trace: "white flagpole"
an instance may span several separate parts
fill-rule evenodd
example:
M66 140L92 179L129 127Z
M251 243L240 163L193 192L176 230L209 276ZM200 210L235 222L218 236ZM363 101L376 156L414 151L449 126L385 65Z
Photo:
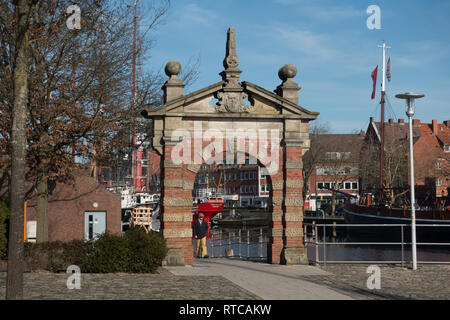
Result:
M377 47L382 48L382 91L385 92L385 87L386 69L386 49L391 48L390 46L386 46L385 42L383 39L383 44L380 46Z

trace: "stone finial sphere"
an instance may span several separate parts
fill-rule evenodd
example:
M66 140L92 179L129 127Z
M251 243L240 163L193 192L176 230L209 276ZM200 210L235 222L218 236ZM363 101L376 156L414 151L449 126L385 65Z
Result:
M297 68L292 64L286 64L281 68L279 69L278 74L279 78L283 81L286 81L287 79L295 77L297 73Z
M168 77L170 77L173 75L177 75L179 74L181 70L181 66L179 62L175 60L172 60L168 62L165 67L165 72Z

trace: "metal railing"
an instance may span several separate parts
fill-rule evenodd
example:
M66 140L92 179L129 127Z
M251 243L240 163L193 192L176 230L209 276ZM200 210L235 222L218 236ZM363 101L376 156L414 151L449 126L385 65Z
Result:
M228 231L220 229L212 229L210 233L209 245L211 254L210 255L211 258L223 257L256 260L263 260L267 259L267 250L268 237L267 233L268 227L259 227L261 228L249 229L241 229L234 231Z
M410 232L411 224L327 224L303 223L303 240L305 247L314 246L314 257L309 260L317 264L325 264L329 263L338 264L370 264L374 263L383 264L401 264L402 268L407 263L413 263L409 260L405 259L405 248L412 243L405 240L405 232ZM366 246L370 247L379 246L385 246L400 247L400 260L337 260L327 259L327 247L330 248L334 246ZM336 241L337 235L337 229L342 227L371 228L383 227L388 228L392 238L392 229L398 228L400 237L400 241ZM450 248L450 243L446 242L417 242L417 246L437 246ZM416 225L416 229L425 228L450 228L450 225L436 224L422 224ZM450 249L448 252L449 261L418 261L417 264L450 264ZM327 228L332 230L328 232L328 237L334 238L334 241L327 241ZM322 259L320 259L320 246L322 251ZM322 231L321 237L319 238L320 231ZM450 233L450 229L447 231Z

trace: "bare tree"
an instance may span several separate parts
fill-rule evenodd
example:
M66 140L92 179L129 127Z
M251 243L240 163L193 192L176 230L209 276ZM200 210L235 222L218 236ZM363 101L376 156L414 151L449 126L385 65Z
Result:
M383 178L383 186L384 198L390 206L396 203L397 199L408 192L408 149L409 151L408 141L402 138L385 139L384 151ZM363 186L363 191L378 194L379 188L379 165L380 160L379 151L379 141L372 136L367 136L361 152L359 167L359 173Z
M156 73L147 73L138 80L137 100L132 101L131 96L132 57L134 53L131 44L133 27L132 18L132 8L126 0L87 0L79 3L82 12L81 29L70 30L66 25L68 17L66 10L73 2L67 0L40 0L41 5L33 10L33 24L26 34L30 37L25 76L30 89L27 94L28 110L26 138L28 146L26 159L30 177L36 181L38 201L38 242L48 241L47 209L49 180L66 183L73 181L74 168L82 165L74 162L73 149L76 157L82 156L91 161L106 161L112 153L119 153L130 145L130 139L135 123L131 120L136 117L144 104L159 105L161 100L156 90L162 83L162 77ZM0 90L0 145L7 151L0 157L2 172L9 173L10 165L15 163L9 156L13 142L10 123L13 101L12 93L13 81L12 50L15 46L13 34L15 26L10 23L12 12L11 5L1 3L0 8L0 28L4 31L0 39L0 75L3 86ZM148 33L163 21L169 7L169 0L157 2L152 2L145 15L147 25L138 36L136 54L142 61L153 43ZM195 80L195 69L188 70L187 77Z
M323 134L328 134L330 131L330 126L328 123L312 122L309 128L310 142L310 148L303 156L303 203L305 203L306 195L310 191L308 185L309 180L319 161L323 156L326 151L326 147L322 144L318 143L319 136Z
M8 256L6 299L22 299L23 295L23 259L24 253L23 236L25 183L26 141L26 127L27 111L28 93L29 89L28 82L29 52L29 36L28 32L33 11L38 8L37 1L23 0L14 1L14 31L7 35L14 40L13 46L9 48L12 53L11 58L12 66L11 70L13 83L13 94L11 140L11 157L12 161L11 172L11 194L10 198L11 204ZM8 8L12 9L8 3Z

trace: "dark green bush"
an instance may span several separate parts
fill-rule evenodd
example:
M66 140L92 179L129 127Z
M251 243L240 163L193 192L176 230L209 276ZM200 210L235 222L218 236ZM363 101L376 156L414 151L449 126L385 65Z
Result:
M7 234L9 215L9 209L6 203L1 201L0 202L0 259L6 257L7 253L7 249L8 243Z
M167 253L167 248L165 242L158 232L151 231L147 234L142 228L130 228L123 236L125 240L128 251L128 255L127 262L128 260L127 272L139 273L146 272L154 273L159 265L160 266Z
M96 241L95 240L89 248L85 257L81 265L82 272L97 273L104 273L121 272L125 271L128 264L127 260L128 250L125 241L121 235L115 235L107 233L103 233Z
M69 265L81 265L83 259L86 255L87 251L91 244L80 240L72 240L74 241L65 242L57 241L41 243L26 243L24 252L25 260L25 270L29 271L46 270L54 272L65 271Z
M161 264L167 253L165 242L158 233L154 232L147 233L141 228L131 228L122 235L113 235L105 233L98 238L89 249L81 266L82 272L101 273L122 272L141 273L154 272Z
M151 231L148 235L142 228L131 228L122 235L118 235L106 233L101 235L97 240L88 242L80 240L75 240L68 242L57 241L35 244L37 243L25 243L25 271L31 271L46 270L54 272L66 271L68 266L72 265L76 265L80 267L82 272L91 273L110 273L119 272L142 273L154 273L161 264L167 253L167 248L165 242L162 238L159 233Z

